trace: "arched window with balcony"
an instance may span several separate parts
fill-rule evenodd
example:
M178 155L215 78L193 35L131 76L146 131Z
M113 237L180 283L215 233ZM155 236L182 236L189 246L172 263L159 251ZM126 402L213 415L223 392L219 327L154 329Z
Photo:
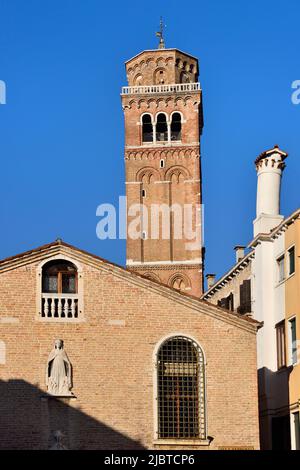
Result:
M168 127L167 122L166 115L162 113L161 113L157 115L156 126L156 141L168 141Z
M206 439L206 415L205 392L205 361L203 351L197 343L188 337L180 336L175 336L165 340L157 352L157 380L158 430L157 428L158 439Z
M152 118L150 114L144 114L142 117L142 139L143 143L149 142L153 142L153 129Z
M178 113L176 112L172 114L171 129L171 141L180 141L181 139L181 132L182 126L181 117L180 113Z
M42 293L41 318L61 319L74 319L78 318L78 274L76 266L72 262L65 260L61 260L55 259L44 264L42 268Z

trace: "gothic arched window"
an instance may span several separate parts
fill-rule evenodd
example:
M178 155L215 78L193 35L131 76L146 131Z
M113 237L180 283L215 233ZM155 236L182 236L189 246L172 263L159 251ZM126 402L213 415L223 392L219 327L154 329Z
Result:
M172 115L171 128L171 140L174 141L180 141L181 139L181 117L180 113L175 113Z
M156 141L168 141L168 128L167 124L166 115L162 113L161 113L157 115L156 132Z
M203 351L194 341L186 337L180 336L175 336L165 341L160 348L157 355L158 405L158 439L193 439L197 438L202 439L206 438L205 388L205 364Z
M152 119L150 114L144 114L142 118L142 141L145 142L152 142L153 140L153 130Z

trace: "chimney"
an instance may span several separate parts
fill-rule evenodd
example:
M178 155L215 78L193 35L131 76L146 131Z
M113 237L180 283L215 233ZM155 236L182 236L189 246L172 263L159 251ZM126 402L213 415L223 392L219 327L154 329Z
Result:
M207 286L209 290L215 283L215 279L216 275L214 274L207 274L206 276L207 282Z
M243 246L237 245L239 246L235 246L234 249L236 253L236 263L237 263L243 259L245 255L245 246Z
M268 233L282 222L283 217L280 213L280 195L282 171L284 170L285 165L284 161L288 155L288 154L279 149L278 145L275 145L273 149L264 152L257 158L255 162L257 174L257 195L256 218L254 221L254 236L256 236L260 233Z

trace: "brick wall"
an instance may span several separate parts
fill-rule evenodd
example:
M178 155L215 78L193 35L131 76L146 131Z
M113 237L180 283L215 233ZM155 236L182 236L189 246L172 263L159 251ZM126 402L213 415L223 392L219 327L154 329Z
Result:
M204 303L195 308L192 300L120 270L106 269L81 259L84 293L84 321L75 324L44 322L38 319L36 296L37 282L37 261L0 273L0 340L6 344L6 363L0 366L0 448L46 448L51 446L51 431L59 429L65 433L65 445L70 448L122 449L143 447L154 448L154 369L153 356L155 347L165 336L178 333L191 336L203 347L207 362L207 405L208 435L214 438L209 448L215 449L219 446L258 446L257 388L256 377L256 336L245 321L237 320L235 325L222 319L223 312ZM77 398L57 400L45 398L45 369L49 353L56 338L63 339L65 348L73 367L73 392Z

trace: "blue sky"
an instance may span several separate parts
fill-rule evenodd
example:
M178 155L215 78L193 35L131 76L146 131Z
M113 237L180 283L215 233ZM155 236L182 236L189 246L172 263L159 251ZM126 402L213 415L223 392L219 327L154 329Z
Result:
M296 0L286 2L265 0L247 2L239 0L210 0L188 3L176 0L152 1L147 3L134 0L129 2L89 0L0 0L0 78L7 84L7 105L0 105L0 155L1 161L0 214L1 218L0 251L1 258L50 242L59 237L70 243L120 264L125 264L125 241L99 241L96 236L96 206L105 202L116 204L119 196L125 193L123 151L124 141L123 118L119 94L121 86L126 85L124 62L142 50L157 47L155 32L158 28L160 14L166 19L166 47L176 47L198 57L200 62L200 79L203 91L205 124L202 141L203 190L205 209L206 272L214 272L220 275L234 262L233 245L249 243L252 236L252 221L255 216L256 176L253 161L260 152L277 144L289 153L282 188L282 214L287 215L299 206L300 107L291 103L291 83L300 78L299 33L300 2Z

